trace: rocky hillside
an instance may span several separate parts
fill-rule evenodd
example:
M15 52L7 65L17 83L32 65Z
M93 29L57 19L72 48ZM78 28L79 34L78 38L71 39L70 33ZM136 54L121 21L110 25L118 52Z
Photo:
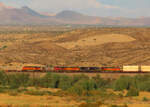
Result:
M7 64L5 63L10 63L14 62L19 63L26 63L45 64L57 66L100 66L104 65L109 66L134 65L150 65L150 29L148 28L85 28L83 29L77 29L65 32L57 35L49 32L45 32L29 34L1 34L0 37L1 41L0 42L1 47L0 52L0 63Z

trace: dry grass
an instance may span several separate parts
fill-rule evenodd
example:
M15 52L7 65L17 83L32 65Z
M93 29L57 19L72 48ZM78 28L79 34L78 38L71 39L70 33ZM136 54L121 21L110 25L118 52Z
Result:
M38 30L38 27L34 27L29 29L35 33L29 33L28 30L23 30L24 32L16 33L10 33L6 34L4 33L0 34L0 40L1 47L6 46L8 47L4 49L1 49L0 54L0 65L4 65L7 66L11 63L15 63L13 67L9 69L20 69L24 63L39 64L46 64L56 66L111 66L134 65L149 65L150 61L150 54L149 50L150 40L150 28L92 28L76 29L71 31L67 31L63 30L64 33L53 33L53 31L50 31L45 27ZM0 67L4 70L5 68ZM17 30L17 28L13 29Z
M32 106L37 107L43 106L54 107L69 107L76 106L79 104L76 102L71 100L69 101L65 100L65 98L63 98L55 96L38 96L24 95L24 94L17 96L12 96L5 94L0 94L0 105L7 105L20 106L18 107L25 105L29 105L30 107L34 107Z
M81 47L82 48L86 47L99 45L107 43L111 43L116 42L125 43L130 42L135 40L135 39L127 35L115 34L109 34L105 35L93 35L89 37L82 38L77 41L67 42L62 43L58 43L58 45L63 46L65 48L69 49L77 47Z
M83 101L77 101L77 97L69 96L54 96L50 95L38 96L22 94L19 94L15 96L12 96L8 94L2 94L1 92L0 97L0 106L11 107L44 107L79 107L77 106L83 103ZM150 99L150 93L148 92L140 92L140 95L137 97L124 97L118 98L114 100L108 99L110 100L105 100L103 105L104 107L108 107L113 104L116 105L128 105L128 107L149 107L150 105L150 100L146 101L143 101L143 97ZM116 94L119 93L126 93L126 91L122 92L115 92ZM47 89L48 90L56 92L56 90L51 89ZM114 92L111 90L109 90L109 92ZM43 89L37 89L39 90L43 90ZM33 88L29 88L32 89L33 91Z

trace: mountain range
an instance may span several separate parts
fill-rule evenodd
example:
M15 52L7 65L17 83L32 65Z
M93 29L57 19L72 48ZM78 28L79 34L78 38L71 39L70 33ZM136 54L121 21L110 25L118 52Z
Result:
M51 16L49 15L39 13L35 11L28 7L17 8L9 7L5 6L4 4L0 3L0 25L52 25L69 24L79 24L92 25L101 25L108 26L106 25L117 26L150 26L150 17L136 18L127 18L121 17L117 18L111 17L102 17L85 15L74 11L66 10Z

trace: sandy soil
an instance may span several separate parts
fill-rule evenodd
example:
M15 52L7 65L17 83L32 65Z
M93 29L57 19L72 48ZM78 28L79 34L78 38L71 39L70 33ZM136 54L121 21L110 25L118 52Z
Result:
M6 106L10 105L14 107L21 107L19 106L26 107L26 106L33 107L33 106L36 107L46 106L49 107L79 107L77 106L84 102L76 102L76 101L71 98L73 97L65 96L66 97L54 96L47 95L41 96L35 96L31 95L19 94L15 96L12 96L8 94L2 94L1 92L0 97L0 106ZM146 97L148 99L150 99L150 93L148 92L140 92L140 95L137 97L123 97L125 98L110 101L106 101L102 107L110 107L108 106L113 104L118 105L122 105L127 104L128 106L129 107L150 107L150 100L146 101L143 101L143 98ZM54 89L50 89L51 92ZM44 89L42 90L46 90L48 89ZM56 93L56 90L55 91Z
M10 105L14 107L16 106L18 107L23 106L27 106L29 105L31 107L39 107L43 106L54 107L70 107L74 106L77 107L78 103L74 102L76 101L70 100L70 99L66 97L67 98L62 97L52 96L37 96L25 95L21 94L17 96L11 96L7 94L0 94L0 105Z
M89 46L94 46L103 44L108 43L119 42L123 43L122 42L124 43L134 41L135 39L127 35L117 34L108 34L106 35L92 35L89 37L84 38L77 40L79 41L69 42L60 43L56 44L59 45L65 48L69 49L77 47L81 47L83 48Z
M148 28L84 28L80 29L80 28L68 31L61 32L57 31L57 32L50 31L50 28L46 28L38 29L33 28L33 32L30 33L29 31L17 33L22 29L18 27L19 31L16 31L12 33L8 33L8 32L0 34L0 65L6 64L7 65L14 62L22 64L27 63L40 64L44 65L59 66L111 66L134 65L150 65L150 46L149 48L150 42L150 29ZM16 67L18 69L21 67Z

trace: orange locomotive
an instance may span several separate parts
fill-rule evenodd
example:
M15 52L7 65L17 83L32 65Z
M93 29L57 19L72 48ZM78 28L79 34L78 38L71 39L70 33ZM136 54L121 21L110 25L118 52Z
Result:
M104 72L121 72L122 71L120 67L101 67L101 71Z
M59 72L71 72L80 71L80 68L76 67L54 67L54 71Z
M45 71L45 68L44 67L36 66L25 66L22 68L22 72L31 72L35 71L36 72L40 72Z

